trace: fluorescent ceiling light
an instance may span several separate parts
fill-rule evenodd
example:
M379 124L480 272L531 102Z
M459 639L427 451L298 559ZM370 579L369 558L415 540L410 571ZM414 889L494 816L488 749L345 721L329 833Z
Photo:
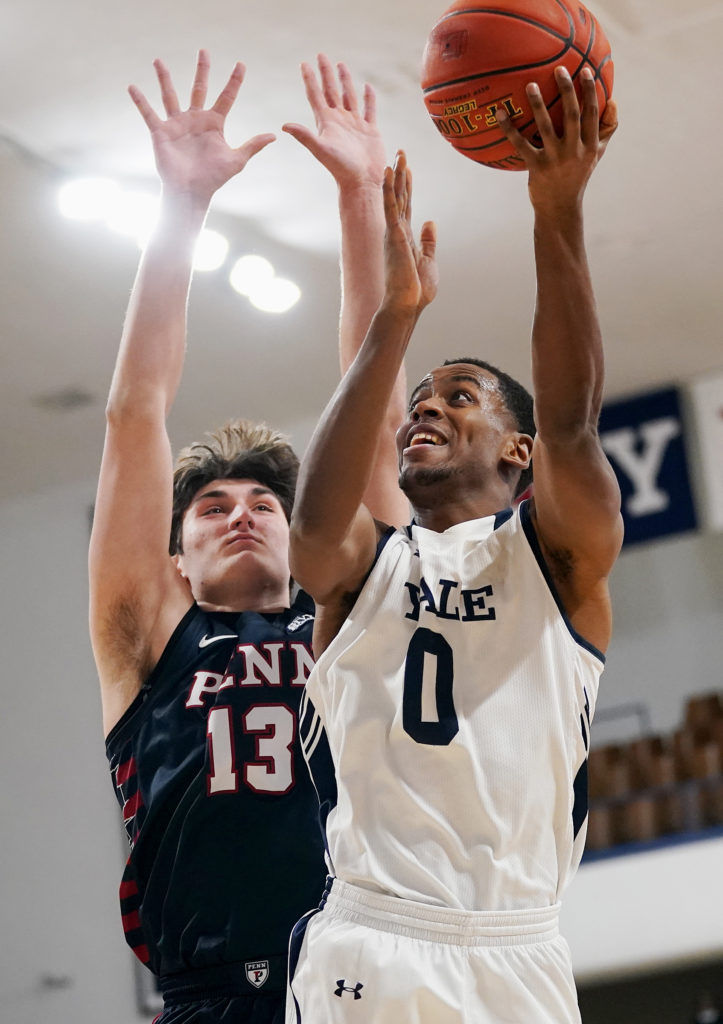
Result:
M194 251L193 266L195 271L212 271L218 269L224 262L227 256L229 248L229 241L218 232L210 229L203 229L196 244Z
M274 277L274 269L271 263L263 257L255 255L246 255L237 260L233 267L229 278L232 286L239 294L247 296L260 287L269 283Z
M249 301L257 308L265 312L282 313L290 309L299 299L301 295L301 290L295 283L289 280L275 277L272 280L261 285L249 294Z
M81 178L67 182L59 189L58 202L62 215L70 219L89 221L94 220L103 220L118 201L121 191L119 185L110 179L100 178Z

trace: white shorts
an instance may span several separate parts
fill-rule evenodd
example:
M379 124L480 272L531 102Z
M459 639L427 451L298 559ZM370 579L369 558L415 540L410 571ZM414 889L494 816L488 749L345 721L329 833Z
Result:
M558 931L559 904L545 909L502 913L456 911L373 893L334 879L319 910L310 912L295 926L291 939L286 1024L581 1024L567 944Z

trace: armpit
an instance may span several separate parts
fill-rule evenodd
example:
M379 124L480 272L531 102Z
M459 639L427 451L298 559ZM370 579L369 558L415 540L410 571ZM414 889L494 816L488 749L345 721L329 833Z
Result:
M575 559L572 549L563 547L551 548L540 535L538 520L534 499L532 498L529 505L530 517L541 553L548 568L556 582L563 583L571 579L575 566Z
M549 569L556 581L566 581L570 579L573 573L575 566L575 561L573 553L570 549L560 548L554 550L542 545L544 556L548 564Z
M123 675L134 674L141 681L151 672L150 656L147 641L140 628L138 603L126 598L115 602L105 610L100 631L100 638L106 660L122 669Z
M313 643L314 656L317 660L321 654L329 645L335 637L350 614L357 599L360 591L350 591L343 593L333 601L323 606L317 606L317 611L314 628Z

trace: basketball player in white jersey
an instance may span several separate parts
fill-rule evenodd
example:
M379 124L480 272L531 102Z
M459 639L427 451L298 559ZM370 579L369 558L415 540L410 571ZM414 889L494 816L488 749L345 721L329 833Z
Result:
M316 667L309 682L299 730L320 797L332 878L320 909L304 917L292 934L287 1024L461 1024L572 1024L580 1020L567 945L558 932L559 898L580 861L586 826L586 756L598 682L612 628L607 578L622 542L619 489L596 434L604 381L602 345L584 246L582 200L587 182L616 127L616 105L609 103L600 124L593 78L583 70L581 107L567 71L557 69L565 121L558 138L535 85L528 87L542 146L526 142L505 118L502 129L528 167L538 287L532 339L535 429L525 421L521 387L491 366L466 358L436 368L417 385L397 439L402 486L414 509L412 526L394 531L375 521L361 502L388 398L418 316L436 292L435 228L426 223L417 249L410 231L410 180L402 153L385 177L386 293L358 357L327 408L304 460L292 525L292 572L317 603ZM534 465L535 496L513 508L531 461Z

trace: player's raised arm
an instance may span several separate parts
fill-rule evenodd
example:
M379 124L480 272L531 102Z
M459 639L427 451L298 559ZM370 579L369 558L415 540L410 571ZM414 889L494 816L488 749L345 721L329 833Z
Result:
M341 231L341 279L342 297L339 333L339 354L342 375L346 372L356 356L384 293L383 243L385 224L381 188L386 160L383 142L377 124L375 95L371 85L365 84L361 104L350 71L342 62L334 66L325 54L318 55L318 78L312 65L305 63L301 67L307 98L314 117L316 131L299 124L289 123L282 128L305 146L320 163L330 171L337 184ZM394 437L397 426L404 417L406 398L406 375L401 367L387 409L384 428L380 433L376 462L365 495L365 502L375 518L397 525L408 522L408 502L398 486L398 468Z
M596 427L602 403L604 369L602 340L584 242L583 196L589 179L617 125L616 105L609 101L600 124L594 77L588 68L582 71L582 110L568 72L561 68L555 70L564 112L563 134L557 136L536 85L527 88L542 143L539 149L521 138L502 111L500 121L504 132L515 145L529 169L529 192L534 211L534 240L537 280L537 297L532 336L532 358L537 434L533 448L535 529L575 629L603 651L609 639L610 619L606 579L622 543L620 496L616 479L601 447Z
M274 139L272 135L259 135L235 150L224 141L224 124L244 77L244 67L238 63L214 105L205 108L209 68L208 54L200 51L188 109L182 110L168 70L160 60L155 62L166 119L160 118L139 89L128 89L150 132L162 187L160 220L143 254L130 301L106 410L106 433L90 547L91 635L101 682L105 731L109 730L131 702L192 598L168 554L172 504L172 458L165 422L181 378L186 340L186 307L195 244L215 191L243 168L249 158Z
M321 606L342 595L358 588L375 555L378 528L363 500L374 467L376 450L385 422L387 409L410 337L420 313L436 294L435 229L431 222L423 225L419 249L414 244L411 229L411 181L404 154L398 154L394 170L386 168L383 187L385 222L385 295L359 352L323 414L302 463L291 527L291 573Z

